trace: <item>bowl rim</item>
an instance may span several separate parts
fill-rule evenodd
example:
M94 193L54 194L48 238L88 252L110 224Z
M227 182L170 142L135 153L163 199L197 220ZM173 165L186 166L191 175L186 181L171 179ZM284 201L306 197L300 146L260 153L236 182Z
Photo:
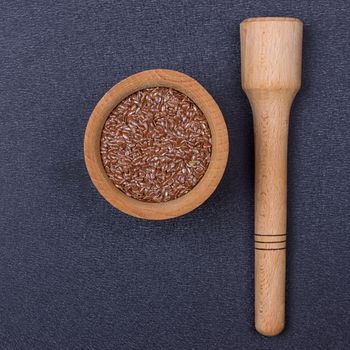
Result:
M84 138L84 153L85 163L90 177L98 192L113 206L123 212L135 217L151 220L161 220L173 218L183 215L195 209L210 197L220 182L226 167L228 156L229 147L227 127L223 116L218 106L212 97L201 84L186 74L177 71L165 69L154 69L140 72L130 76L113 86L99 101L92 112L87 125ZM211 160L205 174L195 187L186 194L176 199L167 202L151 203L142 201L129 197L116 187L108 177L101 160L100 149L101 132L110 113L121 101L135 92L149 87L167 87L175 89L188 96L202 111L208 122L212 138L212 149Z

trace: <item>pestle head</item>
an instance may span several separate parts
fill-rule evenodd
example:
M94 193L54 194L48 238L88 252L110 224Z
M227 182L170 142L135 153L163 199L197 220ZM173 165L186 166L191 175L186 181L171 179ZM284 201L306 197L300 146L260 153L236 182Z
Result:
M240 25L241 45L241 68L242 86L245 91L254 90L287 90L294 95L299 90L301 83L302 32L303 30L303 22L296 18L282 17L258 17L244 20Z

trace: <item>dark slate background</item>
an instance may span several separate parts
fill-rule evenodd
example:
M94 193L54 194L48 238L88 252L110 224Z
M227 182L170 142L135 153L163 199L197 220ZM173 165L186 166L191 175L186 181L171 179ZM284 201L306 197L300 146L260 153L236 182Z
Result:
M350 349L350 213L349 207L350 99L350 3L346 1L197 1L94 1L1 1L0 9L0 349L333 349ZM94 106L107 89L132 73L151 68L169 68L188 73L205 86L221 107L229 129L230 153L227 171L216 193L200 208L182 218L161 222L141 221L118 212L99 195L90 181L83 160L83 137L86 124ZM303 86L293 106L290 130L289 167L289 232L287 308L287 326L285 332L276 338L266 338L256 333L253 327L253 166L252 121L250 107L240 87L239 22L250 16L295 16L304 20Z

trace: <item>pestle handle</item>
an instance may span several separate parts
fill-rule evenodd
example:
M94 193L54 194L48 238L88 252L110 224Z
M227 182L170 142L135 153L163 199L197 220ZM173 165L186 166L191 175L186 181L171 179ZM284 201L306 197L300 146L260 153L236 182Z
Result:
M241 50L242 86L247 95L252 108L254 125L255 155L255 327L262 335L273 336L279 334L284 328L285 320L286 243L287 203L287 162L288 130L290 109L294 98L300 87L301 73L302 22L297 19L273 17L274 18L254 18L246 20L241 23Z
M283 331L285 316L285 282L286 258L287 180L287 152L289 108L287 103L283 103L283 98L274 96L274 98L255 101L253 105L255 144L255 328L264 335L275 335Z

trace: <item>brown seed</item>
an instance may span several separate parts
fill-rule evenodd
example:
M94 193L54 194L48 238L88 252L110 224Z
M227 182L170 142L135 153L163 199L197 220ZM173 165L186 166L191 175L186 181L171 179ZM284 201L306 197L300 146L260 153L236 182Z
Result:
M139 90L121 102L111 113L106 122L102 131L100 148L102 161L107 174L116 187L129 196L139 200L150 202L165 202L182 196L190 191L201 179L209 165L212 145L209 125L200 109L188 97L173 89L160 87Z

